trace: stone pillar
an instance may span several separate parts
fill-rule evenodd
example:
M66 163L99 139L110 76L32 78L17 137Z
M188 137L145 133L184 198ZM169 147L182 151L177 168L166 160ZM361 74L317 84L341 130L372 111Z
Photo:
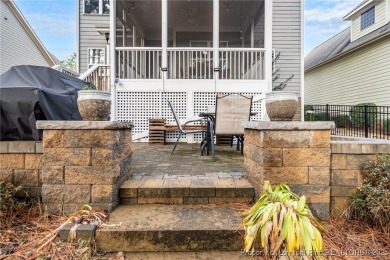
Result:
M111 211L116 207L119 201L118 188L129 177L132 151L131 144L131 123L104 121L37 121L37 128L43 130L42 187L42 200L47 212L55 214L67 214L75 212L84 204L88 204Z
M263 181L270 181L273 186L286 182L294 192L300 195L305 195L314 215L322 219L329 219L330 215L330 160L331 156L330 143L330 129L334 127L334 122L244 122L245 132L244 157L248 178L253 184L258 196L261 192Z

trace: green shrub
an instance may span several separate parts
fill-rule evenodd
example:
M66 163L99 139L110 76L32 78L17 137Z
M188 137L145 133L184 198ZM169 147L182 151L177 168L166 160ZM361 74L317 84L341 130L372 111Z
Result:
M314 121L313 111L314 107L311 105L305 105L304 108L304 120L307 121Z
M335 122L336 127L341 128L349 127L351 125L351 121L349 116L347 115L337 115L333 117L330 120Z
M383 155L377 155L376 161L370 161L363 164L363 174L364 172L363 184L351 198L352 202L349 214L354 218L369 222L381 228L385 232L390 232L390 154L385 154Z
M314 114L314 121L328 121L329 119L329 114L324 112L320 113L318 113Z
M296 256L304 252L307 256L318 255L322 250L322 236L319 230L323 229L313 216L306 202L305 196L299 197L291 191L289 187L285 184L280 184L273 190L269 182L265 181L263 185L263 191L261 196L251 209L246 213L242 224L245 230L244 245L245 252L250 252L256 249L255 246L261 246L266 257L271 257L276 258L278 255L287 253Z
M385 119L383 122L383 128L385 133L389 133L390 135L390 119Z
M5 213L14 211L16 209L20 208L26 204L23 203L18 201L15 197L16 192L17 192L23 188L21 186L15 187L12 183L4 181L0 181L0 217L2 217Z
M353 126L363 128L365 127L365 106L368 106L368 115L367 119L368 126L372 126L375 123L377 115L377 109L376 104L372 103L361 103L354 106L352 107L350 111L351 123L352 121Z
M313 111L314 109L313 105L304 105L304 110L305 112L309 110Z

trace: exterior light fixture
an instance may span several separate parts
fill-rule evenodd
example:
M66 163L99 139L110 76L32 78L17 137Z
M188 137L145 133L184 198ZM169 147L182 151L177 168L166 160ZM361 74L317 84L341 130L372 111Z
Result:
M105 38L107 42L108 45L109 43L109 33L105 33Z

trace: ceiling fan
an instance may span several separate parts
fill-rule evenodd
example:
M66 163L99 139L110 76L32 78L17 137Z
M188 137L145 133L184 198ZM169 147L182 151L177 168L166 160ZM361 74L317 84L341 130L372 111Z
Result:
M184 17L185 18L178 22L178 24L181 24L186 22L190 24L195 24L196 22L195 18L198 11L196 8L191 7L188 12L175 12L175 14L179 15Z

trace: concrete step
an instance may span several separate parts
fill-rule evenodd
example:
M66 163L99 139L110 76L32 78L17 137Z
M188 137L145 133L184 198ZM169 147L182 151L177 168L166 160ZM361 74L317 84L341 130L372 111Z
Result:
M244 203L253 201L255 192L252 185L245 179L205 179L189 180L183 179L179 180L175 179L168 179L164 180L158 179L148 179L144 180L130 180L125 182L121 187L119 191L120 197L120 203L124 205L147 204L182 204L186 205L193 204L221 204Z
M240 226L242 219L241 212L230 205L122 205L115 209L110 215L109 225L98 229L96 235L96 242L98 247L103 250L110 252L182 252L211 251L215 250L222 251L240 251L242 248L242 236L243 230Z

